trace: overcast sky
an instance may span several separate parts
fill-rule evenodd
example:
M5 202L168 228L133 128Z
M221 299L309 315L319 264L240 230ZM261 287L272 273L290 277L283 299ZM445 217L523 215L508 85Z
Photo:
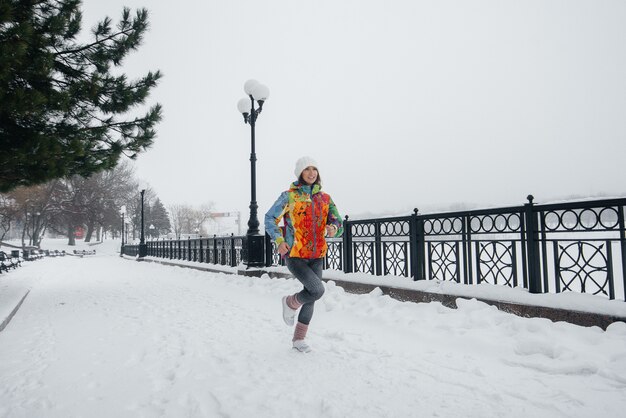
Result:
M479 0L420 1L416 0L271 0L185 1L157 0L83 0L84 25L89 28L106 15L118 20L123 6L149 8L151 27L141 48L124 63L124 71L134 77L159 68L165 76L149 101L162 103L165 113L153 147L138 158L137 176L146 179L165 203L199 204L212 201L218 211L241 211L247 221L250 196L250 129L236 109L245 81L253 77L270 88L270 96L257 122L257 196L260 218L292 180L295 160L305 154L317 158L325 190L330 193L343 215L408 213L415 207L426 210L463 202L478 206L522 204L531 192L539 203L573 195L626 196L626 0Z

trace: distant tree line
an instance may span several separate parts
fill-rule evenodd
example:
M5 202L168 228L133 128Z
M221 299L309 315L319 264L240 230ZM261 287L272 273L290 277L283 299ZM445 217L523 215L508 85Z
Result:
M101 171L86 178L79 176L54 180L38 185L18 188L6 193L0 193L0 240L19 240L23 246L40 246L44 236L66 236L70 245L75 245L78 230L83 233L82 239L86 242L103 240L105 235L110 238L120 238L122 231L122 221L125 241L131 242L139 240L141 225L141 212L140 183L136 178L131 163L125 162L111 170ZM146 239L177 238L186 235L207 235L207 225L213 221L212 215L213 203L206 203L197 208L187 204L171 204L168 210L152 188L146 187L144 197L144 231ZM125 213L122 217L122 207Z
M127 224L126 228L131 228L133 234L140 229L140 213L141 207L137 182L130 164L121 164L113 169L99 172L89 177L73 176L69 178L53 180L43 184L26 187L19 187L7 193L0 194L0 239L4 239L10 232L14 232L9 238L20 238L23 245L39 246L45 233L49 232L67 237L69 245L75 245L76 230L84 231L84 241L101 240L106 233L118 237L122 229L122 207L126 208L125 220ZM157 237L162 234L167 234L171 228L168 214L163 204L153 191L148 189L145 195L144 211L146 224L154 226L146 232L149 237Z

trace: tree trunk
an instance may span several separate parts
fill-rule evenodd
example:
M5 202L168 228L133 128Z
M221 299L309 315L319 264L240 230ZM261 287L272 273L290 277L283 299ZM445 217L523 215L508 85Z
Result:
M89 222L87 226L87 229L86 234L84 240L85 243L87 243L91 242L91 238L93 234L94 230L94 227L92 222Z
M26 247L25 242L25 237L26 233L27 223L28 222L24 221L22 231L22 235L21 239L22 243L22 248L24 248Z
M69 225L68 226L68 245L71 246L75 246L76 244L75 239L75 235L74 231L75 229L73 225L71 224Z
M38 237L37 244L36 243L37 248L41 248L41 242L45 234L47 228L47 224L45 225L44 225L39 233Z
M34 223L33 222L32 241L32 245L38 248L39 248L39 240L40 242L39 235L40 234L39 229L40 227Z

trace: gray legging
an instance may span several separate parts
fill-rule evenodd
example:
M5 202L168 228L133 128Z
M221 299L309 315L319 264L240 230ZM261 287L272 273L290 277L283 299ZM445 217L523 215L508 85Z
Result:
M289 270L303 285L304 289L297 294L298 301L303 304L298 317L298 322L308 325L310 323L314 310L314 305L315 301L321 298L325 291L322 279L322 268L323 258L310 259L286 257L286 264Z

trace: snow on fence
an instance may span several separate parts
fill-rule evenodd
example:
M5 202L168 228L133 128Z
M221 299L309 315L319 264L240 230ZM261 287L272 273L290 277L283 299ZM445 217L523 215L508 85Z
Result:
M416 280L447 280L467 284L487 283L514 287L521 286L533 293L556 293L568 291L598 295L613 299L626 300L626 234L624 222L626 199L595 200L541 205L533 204L533 196L528 196L528 203L522 206L430 214L419 214L417 210L410 216L357 220L345 219L343 238L328 239L329 249L325 260L326 268L348 272L360 272L383 276L387 275L402 276ZM179 240L147 241L148 256L233 266L241 262L242 236L232 236ZM282 263L274 245L266 235L266 266L277 265ZM123 250L126 255L137 256L137 246L126 245Z

